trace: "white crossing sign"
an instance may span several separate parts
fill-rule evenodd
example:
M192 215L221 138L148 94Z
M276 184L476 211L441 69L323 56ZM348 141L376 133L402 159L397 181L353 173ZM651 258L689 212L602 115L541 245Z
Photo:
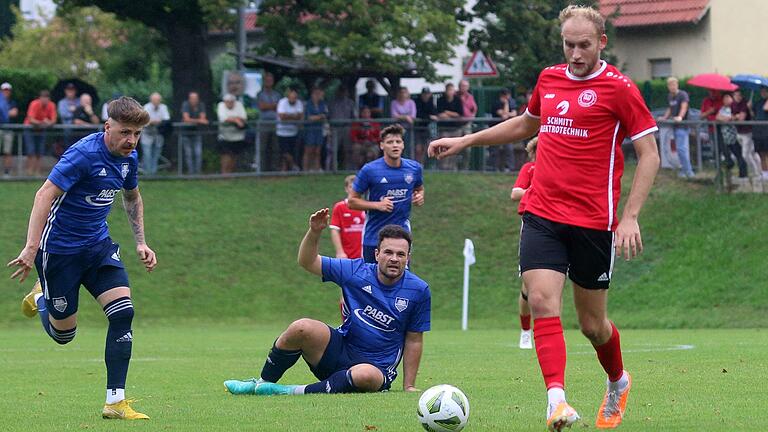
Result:
M488 56L479 50L473 53L469 61L464 68L463 75L466 77L494 77L499 76L495 65Z

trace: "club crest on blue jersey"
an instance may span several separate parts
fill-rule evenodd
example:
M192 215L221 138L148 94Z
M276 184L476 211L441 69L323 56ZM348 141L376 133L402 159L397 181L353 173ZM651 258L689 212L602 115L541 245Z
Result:
M405 174L404 179L407 184L411 184L413 182L414 178L414 177L412 173L407 173L409 174Z
M129 164L127 163L122 163L121 168L121 174L123 179L125 179L127 176L129 172Z
M409 300L407 298L397 297L396 298L395 303L395 307L399 312L403 312L408 306L408 304Z

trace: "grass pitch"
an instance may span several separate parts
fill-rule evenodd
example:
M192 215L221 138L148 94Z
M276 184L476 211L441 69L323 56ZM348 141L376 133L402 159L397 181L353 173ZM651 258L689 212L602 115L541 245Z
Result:
M235 397L223 392L222 380L258 375L268 348L281 329L276 325L213 324L184 327L142 326L139 315L127 393L129 397L139 399L135 406L153 418L147 422L123 422L100 420L104 394L103 338L106 325L82 324L74 343L60 348L45 336L36 320L0 331L0 429L4 431L229 431L421 431L416 415L418 395L401 392L401 375L390 392L381 394L278 397ZM768 334L766 330L626 330L622 332L625 365L635 379L622 431L745 431L760 428L759 414L768 410L768 359ZM465 332L450 329L447 322L438 322L425 339L425 351L417 384L423 390L432 385L448 382L461 388L470 400L471 410L468 431L544 431L544 390L534 352L517 349L517 330L472 330ZM585 420L573 430L593 430L595 415L604 390L604 376L590 345L577 331L568 331L567 393L570 401ZM307 383L313 378L302 361L287 373L282 383Z

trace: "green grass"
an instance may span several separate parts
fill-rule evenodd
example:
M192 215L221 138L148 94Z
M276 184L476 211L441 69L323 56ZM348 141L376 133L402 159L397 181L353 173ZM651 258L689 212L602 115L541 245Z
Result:
M143 181L148 243L158 252L159 266L151 276L143 272L130 252L134 244L122 209L117 205L109 219L113 236L122 246L141 320L160 323L182 319L200 323L212 321L279 323L301 316L333 319L337 289L299 270L294 258L310 212L341 199L343 176L327 176L199 181ZM637 261L617 263L611 290L611 314L623 328L747 328L768 326L767 280L768 232L768 195L718 195L710 185L682 182L662 174L640 218L646 251ZM503 175L427 173L425 206L412 211L415 242L413 270L430 283L433 295L433 318L458 323L461 305L462 251L464 237L474 239L478 260L472 272L470 323L475 328L513 327L519 281L516 276L519 221L515 205L508 198L512 177ZM4 182L0 184L0 257L6 263L16 256L24 243L29 212L38 182ZM19 322L18 301L29 288L0 277L0 326ZM80 316L86 321L102 320L102 314L83 291ZM566 326L576 327L572 307L564 308ZM331 254L331 245L326 233L321 252ZM625 196L632 174L625 174Z
M319 395L295 397L234 397L223 391L222 380L258 375L267 350L280 328L262 324L177 327L140 326L136 331L127 395L141 400L134 405L153 418L148 423L124 423L99 419L104 396L103 326L81 325L75 342L65 347L56 346L41 330L35 319L25 325L0 332L0 428L4 431L215 431L238 430L269 431L421 431L415 414L418 395L401 391L402 377L398 377L392 392L360 395ZM622 431L743 431L761 429L760 413L768 409L768 392L763 384L768 378L768 336L765 330L626 330L622 332L625 366L633 375L634 383ZM468 431L544 431L545 394L534 352L516 349L517 331L489 330L463 332L447 329L443 322L425 337L425 351L417 383L420 389L443 383L455 384L467 394L471 407ZM567 375L568 399L585 420L573 430L592 429L604 388L604 375L587 340L573 330L567 333L569 354ZM285 383L305 383L313 380L307 368L301 361L283 378ZM678 350L679 345L693 345L691 350Z

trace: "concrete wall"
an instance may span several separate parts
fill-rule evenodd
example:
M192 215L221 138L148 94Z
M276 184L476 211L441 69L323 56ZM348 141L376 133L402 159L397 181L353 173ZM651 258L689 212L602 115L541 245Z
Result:
M689 76L712 70L713 56L711 49L712 43L710 14L708 13L697 25L659 26L618 30L613 42L609 41L609 45L619 59L619 66L622 71L636 80L645 80L651 78L651 59L671 58L672 75L680 77Z
M711 12L713 71L724 74L731 75L741 73L750 73L768 75L768 42L766 42L765 32L768 25L768 0L711 0Z

